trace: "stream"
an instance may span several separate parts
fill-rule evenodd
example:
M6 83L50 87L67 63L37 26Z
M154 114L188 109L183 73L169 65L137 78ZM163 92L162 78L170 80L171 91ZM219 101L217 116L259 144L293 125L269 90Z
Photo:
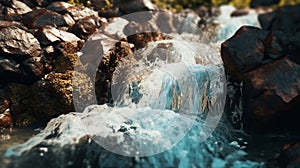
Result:
M217 31L217 41L208 44L195 35L188 34L172 35L176 38L151 42L144 48L138 50L131 56L121 62L114 73L112 84L112 96L114 100L113 106L107 105L90 105L82 113L76 112L61 116L50 121L45 129L41 132L32 129L14 128L1 131L0 148L2 167L39 167L46 164L50 167L212 167L216 168L223 167L263 167L263 162L273 157L277 152L278 146L286 143L286 139L280 138L280 136L268 135L251 139L246 136L236 138L233 130L226 119L222 116L225 100L225 76L219 49L220 43L232 36L235 31L242 25L259 26L256 13L252 11L246 16L231 18L230 13L235 9L227 6L221 8L222 14L214 21L221 25ZM267 143L275 139L276 143Z

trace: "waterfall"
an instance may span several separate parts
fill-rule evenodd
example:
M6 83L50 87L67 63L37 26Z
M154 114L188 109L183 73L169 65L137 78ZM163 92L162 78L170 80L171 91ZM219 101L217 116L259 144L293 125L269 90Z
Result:
M51 167L178 167L211 167L215 168L226 167L262 167L260 163L242 160L246 153L231 145L232 137L231 128L225 120L221 120L225 99L225 75L218 49L215 44L209 43L196 34L182 33L173 34L173 38L148 43L147 47L139 49L120 62L113 75L111 90L114 101L113 106L101 105L93 105L86 107L82 113L77 112L64 115L50 121L44 131L23 144L10 148L6 153L7 158L14 156L12 167L47 165ZM233 31L226 27L221 27L219 40L226 38L223 32Z

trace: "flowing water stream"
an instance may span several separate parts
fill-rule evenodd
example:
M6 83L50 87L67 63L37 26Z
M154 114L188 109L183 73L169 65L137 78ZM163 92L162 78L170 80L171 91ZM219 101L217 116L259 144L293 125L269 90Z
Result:
M243 24L258 26L257 15L252 13L248 16L234 19L228 17L228 8L223 7L223 14L215 21L221 24L218 33L218 42L212 43L203 42L201 37L189 34L174 35L172 39L153 42L149 43L147 47L138 50L121 62L115 71L112 82L112 96L114 100L113 108L107 105L97 106L88 106L83 113L71 113L52 120L43 131L25 143L23 142L37 132L12 129L16 132L9 133L10 138L8 141L2 138L0 149L1 153L10 146L15 146L10 148L5 152L5 156L15 158L10 166L15 167L30 166L37 167L48 163L50 167L95 167L126 167L130 166L139 167L217 167L262 167L261 163L245 160L246 153L238 148L231 128L225 119L221 119L225 100L225 76L218 45L233 34ZM24 143L15 147L16 143Z

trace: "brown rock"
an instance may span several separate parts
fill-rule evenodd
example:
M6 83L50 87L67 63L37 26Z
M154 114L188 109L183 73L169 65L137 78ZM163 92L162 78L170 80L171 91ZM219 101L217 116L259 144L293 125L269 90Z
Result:
M277 10L270 13L263 14L258 17L260 23L263 29L268 30L279 30L291 34L296 32L299 31L300 27L300 15L299 11L300 9L300 5L295 5L297 6L286 6L282 7Z
M222 44L221 52L226 72L232 79L238 83L243 82L243 121L246 129L252 129L256 131L278 131L291 130L292 128L299 127L297 120L300 116L299 110L300 108L300 85L299 81L300 75L300 66L299 53L297 49L297 38L291 38L286 34L280 31L271 31L261 30L257 28L249 27L244 26L232 37ZM292 36L297 37L297 35Z
M47 8L47 9L58 13L63 14L67 13L67 9L71 7L72 7L74 6L70 4L65 2L59 1L58 2L54 2L50 4Z
M0 28L0 53L3 54L19 55L20 57L25 56L32 57L36 57L41 55L41 48L40 48L38 40L31 34L17 27L10 25L14 25L16 23L10 23L6 22L7 25L12 27L4 27Z
M1 114L0 112L0 127L5 127L12 126L13 124L12 118L10 112L10 111L11 110L7 109Z
M296 168L300 167L300 144L298 141L297 143L293 143L285 145L282 149L280 155L276 158L274 159L270 162L268 164L269 167L274 167L291 168Z
M31 83L44 75L44 70L42 62L42 55L40 46L38 40L31 34L15 26L5 27L0 28L0 73L1 82L10 82L27 83ZM8 22L7 25L11 25Z
M14 0L12 0L12 6L11 6L13 10L14 10L16 14L24 14L32 11L33 10L24 3L20 1Z
M82 6L73 6L68 8L67 7L67 12L72 16L75 21L81 20L82 19L86 17L97 16L98 16L98 13L97 12L90 9L86 7Z
M55 27L69 26L73 26L68 24L70 24L69 18L66 18L62 15L51 11L46 9L38 9L31 12L25 14L22 19L23 24L29 28L33 29L40 28L47 26L47 25Z
M35 33L36 38L37 37L41 44L46 46L50 44L52 44L56 42L68 42L74 45L75 48L78 47L78 43L80 40L77 36L71 33L65 31L59 30L53 27L49 26L41 28Z
M132 13L146 11L154 11L158 9L150 0L129 0L127 1L116 1L118 2L114 3L114 6L118 7L123 14L127 14Z
M101 25L101 18L94 16L90 16L92 17L87 17L82 19L77 22L76 23L73 27L70 28L70 32L74 33L77 36L83 39L87 39L89 35L93 34Z

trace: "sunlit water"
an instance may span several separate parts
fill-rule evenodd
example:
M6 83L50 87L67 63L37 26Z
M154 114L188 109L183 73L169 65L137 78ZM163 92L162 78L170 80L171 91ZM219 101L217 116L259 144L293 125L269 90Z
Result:
M0 167L4 167L9 163L9 159L5 157L4 156L5 151L9 148L16 145L21 144L27 141L27 140L40 132L39 130L36 130L32 128L5 128L7 129L2 128L1 130L0 128Z
M233 167L260 167L260 163L242 160L246 153L237 148L241 145L236 144L226 123L221 123L212 135L203 143L198 143L203 125L202 116L210 104L219 104L214 99L223 92L221 85L224 85L221 77L224 72L217 44L208 45L199 41L194 37L188 36L179 40L167 40L150 43L147 47L136 52L132 58L135 62L121 64L115 72L112 87L112 93L115 101L114 108L101 106L86 113L62 116L62 124L59 119L53 120L42 133L23 144L12 148L6 152L6 156L22 157L23 152L28 152L32 158L26 158L25 161L18 160L20 164L14 166L19 167L24 163L28 163L28 159L37 163L44 164L48 161L42 160L48 156L53 159L52 165L72 165L75 161L69 158L73 156L79 157L75 152L65 153L65 150L72 150L66 145L80 142L86 133L74 119L74 116L80 117L84 127L89 129L88 134L95 135L94 139L99 144L103 143L101 134L97 140L98 132L92 132L98 128L103 128L104 133L112 133L110 129L105 126L97 125L96 120L101 120L105 115L100 115L103 111L107 113L124 110L133 112L153 109L167 116L158 116L152 124L146 125L132 121L137 126L133 129L140 129L148 133L150 139L154 135L159 139L166 139L162 142L162 148L169 143L166 137L170 137L169 133L164 128L167 124L161 120L169 117L174 120L173 116L183 115L192 116L192 122L184 130L191 130L179 139L171 137L170 144L166 149L174 147L170 150L158 150L157 146L151 146L151 150L162 153L146 158L120 158L112 153L108 153L102 150L96 150L96 154L105 153L105 158L99 157L96 161L98 166L116 166L133 165L137 167L155 167L170 166L187 167L191 166L202 167L224 167L229 164ZM228 38L243 24L257 26L257 19L255 14L238 19L231 19L226 12L216 20L222 25L218 31L218 42L223 41ZM9 133L10 139L1 140L1 153L9 147L22 143L31 137L35 132L31 130L22 130ZM117 123L123 123L122 118L114 118L113 114L108 123L114 126L131 129ZM58 136L50 140L55 130L55 123L61 124ZM83 159L88 166L90 161L94 161L86 155L76 159ZM125 155L123 151L132 151L131 147L113 152ZM88 151L96 144L90 143L83 149ZM118 140L117 136L103 142ZM2 157L0 161L4 163L9 161ZM218 113L222 111L222 105L217 109ZM140 134L132 134L138 139ZM151 130L156 130L156 134L152 134ZM88 117L100 113L95 117ZM128 141L129 144L137 141Z

